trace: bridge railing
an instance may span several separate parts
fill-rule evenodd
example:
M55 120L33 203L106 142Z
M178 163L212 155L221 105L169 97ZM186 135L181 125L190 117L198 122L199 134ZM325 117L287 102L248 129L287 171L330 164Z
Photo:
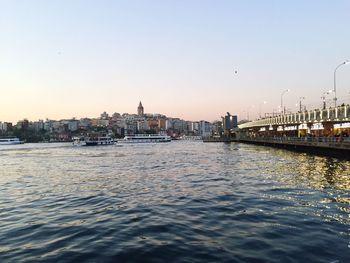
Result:
M289 143L287 144L294 143L324 143L339 144L339 143L350 146L350 137L242 137L239 139L244 140L262 142L283 143Z
M298 124L302 123L325 122L331 122L348 121L350 114L350 105L343 105L336 108L321 109L317 109L306 111L294 113L287 113L289 114L275 116L261 119L245 123L239 125L239 128L242 129L267 126L272 125L279 125Z

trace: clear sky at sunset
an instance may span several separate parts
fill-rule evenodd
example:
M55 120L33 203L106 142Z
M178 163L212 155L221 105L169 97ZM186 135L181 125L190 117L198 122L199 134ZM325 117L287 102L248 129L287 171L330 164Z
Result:
M320 107L322 93L333 88L333 71L337 65L350 58L350 1L303 1L245 1L162 0L98 1L32 1L0 0L0 121L15 121L25 118L32 120L48 118L55 119L78 117L97 117L102 112L136 113L136 109L141 99L147 113L162 113L171 117L179 117L188 120L217 120L228 111L242 119L249 113L251 118L257 116L261 108L262 113L277 110L283 90L290 89L283 97L287 109L297 111L296 104L301 96L305 97L304 103L309 107ZM337 70L337 95L340 101L350 103L350 64Z

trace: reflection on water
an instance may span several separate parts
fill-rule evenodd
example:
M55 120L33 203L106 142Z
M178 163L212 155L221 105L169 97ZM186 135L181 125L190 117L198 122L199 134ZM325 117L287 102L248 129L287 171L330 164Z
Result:
M276 177L279 181L296 186L311 187L309 188L320 189L331 188L341 190L350 190L350 162L330 157L321 157L281 150L276 150L276 154L280 157L284 159L283 162L278 162L275 167L271 167L275 172ZM286 171L290 171L287 174Z
M17 147L0 148L0 262L13 261L78 262L82 261L105 262L275 262L350 262L349 243L349 219L350 162L298 153L272 148L234 143L228 144L208 144L197 142L174 142L167 144L133 145L98 147L73 147L69 144L30 144Z
M350 184L350 162L329 157L314 156L309 154L303 154L285 150L275 149L266 147L262 147L256 150L260 152L267 151L269 157L275 160L262 170L263 177L280 183L272 187L283 188L285 193L276 195L269 194L269 198L289 200L293 200L301 205L315 208L314 211L308 211L308 215L312 214L320 217L325 221L337 221L341 223L349 225L350 221L349 213L350 195L349 196Z

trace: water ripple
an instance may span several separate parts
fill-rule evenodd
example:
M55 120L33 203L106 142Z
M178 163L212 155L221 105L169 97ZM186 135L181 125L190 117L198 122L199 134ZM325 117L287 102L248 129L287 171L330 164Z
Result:
M350 162L243 144L206 144L198 142L174 142L167 144L109 146L105 147L73 147L69 144L31 144L0 148L0 259L3 262L173 262L350 262L349 244Z

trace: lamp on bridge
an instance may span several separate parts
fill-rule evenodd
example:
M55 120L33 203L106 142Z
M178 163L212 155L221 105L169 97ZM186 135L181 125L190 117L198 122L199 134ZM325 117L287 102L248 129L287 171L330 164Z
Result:
M323 109L326 109L326 95L327 95L333 92L333 90L330 90L326 92L323 92L323 96L321 98L323 102Z
M261 107L263 103L265 105L267 102L268 101L263 101L263 102L259 104L259 118L261 118ZM266 116L265 115L265 117L266 117Z
M302 100L306 99L304 98L306 97L300 97L299 100L299 112L302 112Z
M283 96L285 93L290 91L290 89L286 89L288 90L284 90L281 95L281 113L282 111L284 115L285 113L285 109L283 105Z
M334 92L334 107L336 107L336 103L337 99L336 94L336 72L338 69L340 67L344 65L346 65L350 63L347 59L346 61L345 61L337 66L334 71L334 90L333 88Z

